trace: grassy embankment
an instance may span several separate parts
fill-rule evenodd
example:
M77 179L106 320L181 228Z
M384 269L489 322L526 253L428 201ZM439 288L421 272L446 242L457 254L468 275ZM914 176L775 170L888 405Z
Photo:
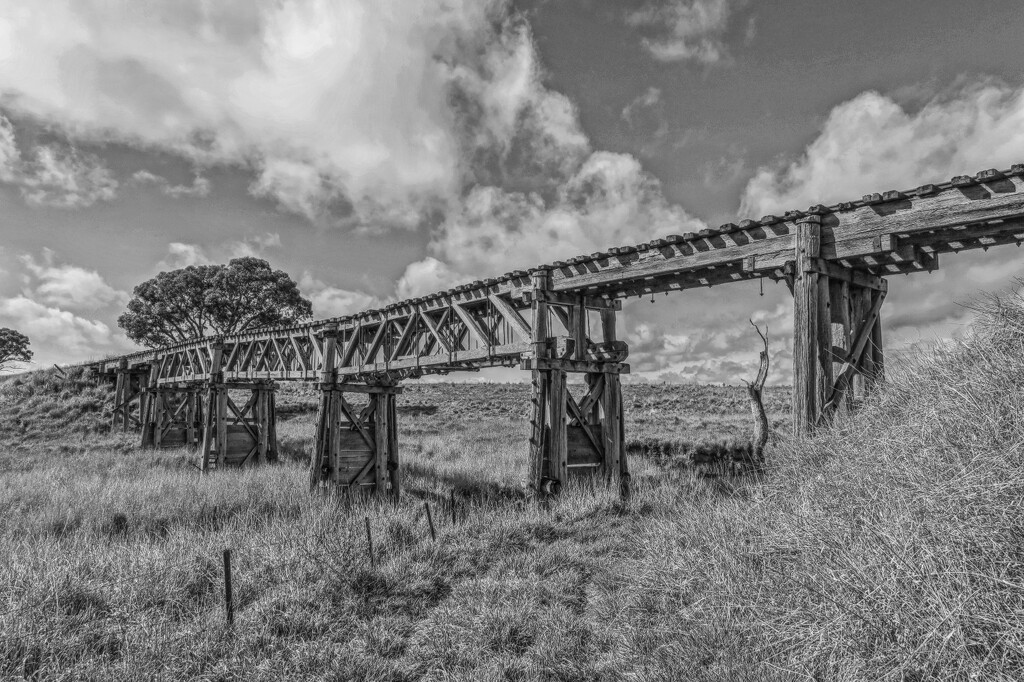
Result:
M301 455L312 436L312 392L288 388L280 398L285 465L199 477L185 452L138 452L133 437L102 435L107 389L45 373L0 385L0 546L6 559L0 571L0 611L19 610L0 617L0 676L251 679L663 679L834 680L1018 679L1024 669L1024 460L1024 303L1015 299L991 308L970 340L917 365L889 366L890 384L857 414L799 445L782 439L769 450L770 468L763 480L714 481L696 476L685 455L697 442L745 435L750 423L742 389L629 386L626 401L635 495L625 506L604 488L575 487L544 508L525 501L520 485L525 473L526 393L522 386L415 386L400 398L406 495L400 507L365 502L357 507L307 496ZM233 631L224 628L219 553L232 546L238 609ZM776 390L768 400L774 420L784 424L786 395ZM373 527L378 566L368 566L363 519ZM430 541L422 501L432 503L439 539ZM455 525L446 501L454 489L459 500Z

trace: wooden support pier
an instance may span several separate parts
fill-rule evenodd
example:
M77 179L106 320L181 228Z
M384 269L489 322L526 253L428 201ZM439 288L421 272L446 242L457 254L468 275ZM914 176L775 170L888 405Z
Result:
M182 384L178 386L155 386L147 388L142 403L142 425L141 446L145 448L183 448L196 449L201 438L203 419L202 390L199 386Z
M274 381L318 382L321 394L311 478L313 488L328 484L399 494L396 400L399 382L421 376L516 364L533 375L529 484L540 494L556 492L575 474L597 474L628 489L620 379L629 348L615 336L616 314L625 298L766 278L787 283L794 296L794 362L793 431L798 437L811 433L820 423L854 407L884 375L881 311L892 275L934 271L940 254L1024 242L1024 163L1004 170L991 169L905 190L892 190L829 206L820 205L625 246L507 273L340 318L190 341L89 364L116 383L112 423L118 428L142 427L144 443L156 446L202 442L203 469L273 460L275 453ZM249 397L240 403L233 397L241 391ZM570 379L583 374L582 386Z
M821 219L817 216L809 216L797 222L797 240L791 286L794 298L794 338L793 433L798 436L809 434L820 421L843 409L852 409L856 398L866 393L883 375L883 357L880 310L889 286L885 279L857 269L827 262L821 258Z
M143 396L146 392L150 370L149 366L145 364L130 367L126 360L121 360L114 372L115 389L112 416L112 427L116 430L120 430L126 432L142 428L142 406Z
M310 476L311 490L325 485L347 488L350 493L366 491L376 493L388 492L397 501L400 491L396 398L402 389L397 386L350 384L321 384L320 397ZM353 394L366 397L366 404L350 402Z
M522 360L522 368L532 371L532 396L530 458L530 485L539 495L557 494L573 476L598 476L620 487L623 495L628 495L629 475L625 452L620 374L630 369L622 363L627 354L627 347L615 339L615 309L604 301L592 300L583 295L558 298L550 295L550 279L548 271L533 272L532 315L532 355ZM588 317L593 307L600 316L603 341L596 345L588 336ZM567 381L572 373L583 373L585 390L579 399L574 397ZM572 335L563 341L550 333L551 317L557 318ZM600 355L601 361L587 360Z
M201 455L201 467L204 472L231 466L238 467L277 461L277 450L275 388L273 382L257 382L240 383L232 382L215 382L204 387L202 400L204 416L200 451Z

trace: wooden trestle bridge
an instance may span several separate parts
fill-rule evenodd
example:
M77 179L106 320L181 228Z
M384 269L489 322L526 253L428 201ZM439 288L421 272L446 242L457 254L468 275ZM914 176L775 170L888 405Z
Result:
M198 446L204 470L274 460L276 455L274 386L279 381L316 382L320 395L311 486L338 485L399 493L396 399L402 381L430 374L516 364L533 374L530 484L539 492L554 492L575 472L597 472L628 490L620 375L626 371L627 345L616 337L616 316L623 298L763 278L785 281L793 293L795 318L793 428L799 436L836 411L849 408L884 372L880 313L890 275L935 270L941 253L1024 241L1024 167L1023 163L1005 171L991 170L909 190L866 195L860 200L790 212L608 250L476 282L346 317L187 342L96 362L95 370L116 380L115 425L142 428L142 444L157 447ZM567 373L584 373L587 391L577 400L567 389ZM353 393L367 394L367 405L349 403Z

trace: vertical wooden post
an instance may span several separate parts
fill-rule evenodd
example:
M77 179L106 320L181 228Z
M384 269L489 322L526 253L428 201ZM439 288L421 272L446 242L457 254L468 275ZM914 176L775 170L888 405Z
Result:
M566 406L566 372L562 370L552 370L548 372L549 390L548 400L549 416L548 460L549 462L548 477L557 482L559 486L564 487L568 478L568 456Z
M619 473L620 483L620 495L624 500L628 500L631 494L631 476L629 472L628 459L625 444L625 430L622 393L620 377L616 374L613 381L615 388L615 396L617 416L618 448L620 459Z
M269 454L270 418L269 397L272 390L266 386L261 386L256 389L259 393L255 404L257 408L257 426L259 438L257 457L257 462L264 465L268 460Z
M335 387L331 391L328 431L326 435L327 447L327 460L329 471L335 471L337 463L335 459L340 452L342 431L340 426L343 413L342 406L344 399L343 393ZM351 489L349 493L351 500Z
M210 347L211 360L209 377L210 397L208 408L207 422L211 445L216 449L216 465L219 470L225 466L227 451L227 407L228 389L223 385L223 343L216 341ZM204 465L206 460L204 455Z
M865 287L851 287L851 293L850 316L853 327L851 339L855 337L860 331L860 327L870 311L872 306L872 290ZM864 396L870 383L870 378L874 372L873 357L871 351L866 351L863 355L852 378L849 391L855 401Z
M397 404L396 393L386 393L386 401L388 417L388 461L387 465L392 497L396 503L400 500L400 466L397 433Z
M831 353L830 364L833 378L836 371L841 365L853 342L851 315L851 290L858 287L851 287L850 283L844 280L829 279L831 307L831 322L830 337L833 342L832 348L841 349L842 354ZM854 390L846 390L841 407L848 411L853 409ZM829 395L831 388L830 386L825 395Z
M163 445L163 433L166 420L169 412L167 402L167 388L158 386L154 391L153 405L154 423L153 427L154 429L153 439L154 447L159 450Z
M268 441L267 460L273 462L278 461L277 431L276 428L276 387L272 385L268 393L267 401L268 419Z
M119 426L123 429L127 427L122 423L122 408L125 398L125 389L126 373L119 369L116 374L115 392L114 401L115 409L112 418L113 425L115 428Z
M191 450L195 445L196 432L195 425L196 410L195 409L195 398L196 392L192 387L188 387L184 393L185 407L185 444L186 448Z
M375 484L375 493L379 495L384 492L387 479L387 466L389 458L389 446L390 442L389 431L389 418L386 393L370 393L370 400L376 402L376 407L374 411L374 439L376 447L374 472Z
M821 412L831 392L833 385L833 347L832 320L833 316L830 278L824 274L818 274L818 326L816 331L817 341L817 361L815 370L816 386L815 390L817 411L815 417L815 424L820 418ZM820 253L820 229L819 231L819 255Z
M530 459L530 484L536 493L542 493L544 479L548 476L546 463L549 447L547 441L549 382L549 372L534 368L532 379L533 398L531 420ZM534 297L532 303L532 331L533 355L538 359L548 358L548 309L546 300L539 298L537 294L549 288L549 271L539 271L532 274Z
M572 306L570 310L570 321L571 327L570 332L574 341L574 353L573 357L578 360L585 360L587 348L587 310L584 304L584 298L580 294L578 303Z
M227 547L223 552L224 577L225 583L225 597L226 617L227 625L233 625L234 617L234 605L232 585L231 550Z
M311 456L310 483L311 492L325 480L330 469L331 440L337 430L335 418L334 392L337 339L337 324L327 324L322 338L323 348L321 357L320 390L314 445L315 449Z
M204 423L202 435L201 456L201 468L204 473L208 472L213 459L215 432L215 423L214 419L216 407L216 398L217 390L215 385L211 382L206 389L206 397L204 403Z
M433 541L436 541L436 532L434 524L432 517L429 501L424 501L424 505L426 513L426 517L428 522L430 534Z
M821 316L822 310L820 277L816 270L816 263L820 253L820 216L808 216L797 221L796 267L794 287L794 336L793 435L800 436L809 434L817 420L821 407L821 385L824 378L821 360Z
M884 380L884 360L881 316L880 312L873 325L870 342L871 356L873 366L872 379L872 383ZM882 291L875 291L873 295L884 298L886 291L884 288Z
M614 483L619 477L622 458L623 454L620 447L620 435L622 412L622 406L619 394L619 378L618 373L604 373L604 386L602 400L604 413L603 418L602 430L605 454L605 473L609 482Z
M547 430L546 425L548 386L548 373L534 370L532 380L531 428L530 445L530 476L529 483L535 492L540 492L546 474L547 438Z
M141 442L141 447L150 448L155 446L154 433L158 419L158 412L156 408L158 401L158 395L159 359L150 366L149 377L144 386L140 385L141 392L140 403L140 417L142 429Z
M128 372L127 361L123 359L119 362L116 374L115 394L114 401L115 409L112 418L114 428L120 426L123 431L127 432L129 428L129 398L131 390L131 379L132 375Z
M314 450L311 457L310 468L310 489L312 493L326 478L326 474L329 469L329 440L331 432L329 422L332 412L331 400L332 392L321 388L318 405Z
M216 446L217 458L216 462L219 470L225 466L228 449L227 420L227 401L229 396L229 392L226 386L220 384L215 389L214 412L213 416L216 433Z

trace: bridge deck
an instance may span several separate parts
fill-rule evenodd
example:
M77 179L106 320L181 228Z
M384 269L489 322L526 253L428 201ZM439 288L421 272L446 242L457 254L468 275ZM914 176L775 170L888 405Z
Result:
M527 362L533 356L531 310L532 272L551 271L550 308L556 337L562 332L584 350L576 358L596 362L620 361L624 354L589 335L588 315L573 316L574 306L584 306L593 316L619 305L618 299L633 295L682 290L756 278L790 279L799 222L815 215L821 223L821 261L854 268L857 277L870 278L935 269L941 253L1024 241L1024 163L1005 171L987 170L972 176L959 176L946 183L864 196L861 200L811 208L682 235L676 235L515 272L353 315L283 328L262 329L219 338L204 338L91 363L105 373L121 367L151 367L158 385L208 381L218 368L224 381L275 380L320 380L331 374L341 380L405 377ZM336 345L332 366L324 367L325 345L330 338Z

